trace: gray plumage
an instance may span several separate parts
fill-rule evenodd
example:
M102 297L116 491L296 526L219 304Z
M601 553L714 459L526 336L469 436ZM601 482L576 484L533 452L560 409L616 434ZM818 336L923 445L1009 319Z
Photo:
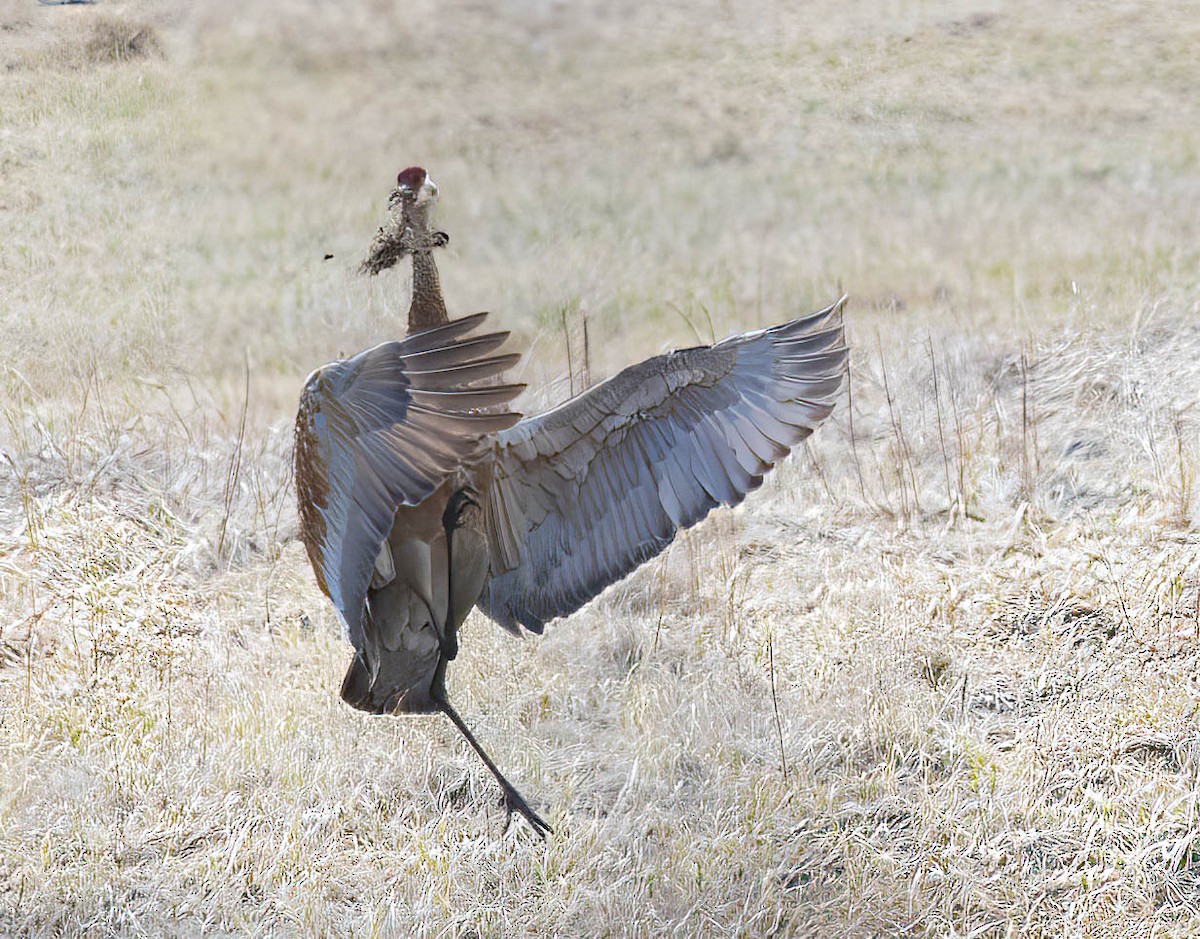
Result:
M732 337L712 346L679 351L647 360L544 415L523 420L497 434L491 487L485 502L486 529L492 552L491 572L478 604L490 617L511 630L518 623L539 634L547 621L570 613L667 547L680 529L696 524L719 504L735 505L762 483L763 475L830 414L845 371L846 349L842 339L841 301L817 313L773 328Z

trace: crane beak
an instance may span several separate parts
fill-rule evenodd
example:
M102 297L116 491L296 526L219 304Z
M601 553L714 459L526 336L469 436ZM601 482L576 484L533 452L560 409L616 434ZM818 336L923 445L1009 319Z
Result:
M417 200L418 204L433 203L437 200L439 191L438 187L430 177L426 176L424 183L421 186L417 194Z

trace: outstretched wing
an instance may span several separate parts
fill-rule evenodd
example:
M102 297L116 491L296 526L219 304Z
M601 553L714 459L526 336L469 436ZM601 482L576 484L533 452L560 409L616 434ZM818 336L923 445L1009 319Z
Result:
M389 533L397 507L420 503L465 460L480 450L487 436L513 425L520 417L504 408L522 389L523 385L485 383L516 362L518 355L490 355L507 339L507 332L468 336L488 314L475 314L397 341L386 342L345 360L326 365L309 376L302 395L295 430L295 467L302 535L319 584L340 611L355 647L362 649L361 617L375 561Z
M776 327L735 336L718 343L651 358L544 415L526 419L499 435L486 514L492 553L491 574L478 603L491 618L514 632L517 622L538 633L549 619L566 615L667 547L679 529L694 525L718 504L735 505L762 482L763 475L831 413L846 370L847 354L840 317L844 298L824 310Z

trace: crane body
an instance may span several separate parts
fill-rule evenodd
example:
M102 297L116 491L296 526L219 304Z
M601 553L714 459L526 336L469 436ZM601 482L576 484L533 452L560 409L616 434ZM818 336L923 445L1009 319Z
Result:
M818 312L775 326L645 360L542 415L524 418L508 407L524 386L504 382L503 374L520 356L498 352L508 333L478 333L488 314L449 318L432 252L449 240L429 225L438 190L421 168L403 170L389 204L394 213L371 247L362 271L376 274L411 256L414 282L406 336L318 369L307 380L297 417L295 460L301 531L319 585L340 611L355 652L340 693L350 705L375 714L445 712L496 777L509 815L518 811L543 838L551 829L498 769L449 701L444 676L458 652L458 629L475 605L509 632L542 632L547 622L567 615L665 549L679 530L694 525L719 505L737 505L778 461L828 417L843 383L848 358L840 316L844 298Z

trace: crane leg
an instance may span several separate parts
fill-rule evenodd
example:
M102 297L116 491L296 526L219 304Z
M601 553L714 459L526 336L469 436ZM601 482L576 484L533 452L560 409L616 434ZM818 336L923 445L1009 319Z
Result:
M553 830L528 804L522 795L503 775L449 701L444 687L444 675L447 662L455 657L458 643L452 626L455 621L453 579L454 565L451 553L454 530L458 527L462 513L468 505L479 506L471 492L462 488L450 498L443 516L443 523L446 534L449 608L448 621L443 628L442 648L443 652L430 689L430 696L436 706L446 714L489 769L501 787L506 814L504 830L508 828L514 811L520 813L543 840Z
M451 660L456 658L458 650L458 642L454 624L459 621L454 608L454 560L452 551L454 531L459 527L462 515L468 506L480 506L469 490L464 488L457 491L450 497L443 513L442 523L445 534L447 562L447 622L441 626L440 643L444 659Z
M514 811L522 815L544 841L552 829L528 804L522 795L504 776L479 743L458 713L452 706L443 693L434 693L433 698L434 702L449 718L482 760L500 785L503 795L503 801L506 811L505 832L509 826Z

